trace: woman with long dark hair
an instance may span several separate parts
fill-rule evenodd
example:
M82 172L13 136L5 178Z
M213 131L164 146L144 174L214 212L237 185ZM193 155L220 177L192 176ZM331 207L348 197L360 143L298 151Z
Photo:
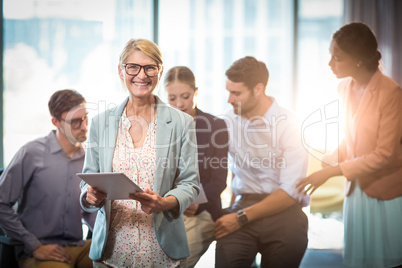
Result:
M375 35L364 23L350 23L339 29L333 36L330 48L331 58L329 65L337 78L345 78L339 85L338 90L345 112L345 137L338 149L331 155L323 159L323 169L314 173L300 182L297 186L299 190L310 194L332 176L342 175L347 178L346 195L344 206L345 241L344 254L344 261L346 265L354 267L395 267L402 264L402 234L401 230L402 222L402 91L399 85L379 70L379 62L381 58Z

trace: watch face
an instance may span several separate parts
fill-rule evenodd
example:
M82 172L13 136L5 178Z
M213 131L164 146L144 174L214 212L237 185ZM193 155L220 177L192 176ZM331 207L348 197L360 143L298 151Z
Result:
M248 223L248 219L246 213L245 215L243 211L239 211L238 214L238 219L241 225L245 225L244 224Z
M240 221L242 224L246 224L247 222L247 216L243 214L244 215L242 215L239 217Z

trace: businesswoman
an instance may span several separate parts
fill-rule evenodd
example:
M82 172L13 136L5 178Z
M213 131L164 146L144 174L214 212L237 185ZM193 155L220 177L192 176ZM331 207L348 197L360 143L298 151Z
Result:
M332 56L329 65L337 78L345 78L339 85L338 90L345 111L346 119L345 138L338 149L332 156L324 158L324 168L301 181L298 186L300 191L312 192L329 178L340 174L347 178L347 194L344 205L345 242L344 253L344 261L346 265L353 267L395 267L402 264L402 234L401 230L402 222L402 91L400 86L388 77L382 74L378 68L381 55L377 48L377 41L372 31L364 23L350 23L341 28L333 35L330 51Z
M163 70L161 53L157 45L150 41L142 39L130 39L120 55L118 70L119 76L129 94L128 98L120 105L97 116L92 120L83 173L122 172L143 189L144 192L130 195L131 199L119 200L106 200L106 194L82 182L81 206L87 211L98 211L93 233L90 255L95 267L178 267L184 264L182 260L189 256L189 252L183 218L183 213L199 193L199 179L197 163L197 153L193 119L188 115L167 106L153 93L159 82Z
M195 100L198 90L195 77L192 71L188 68L184 66L177 66L170 69L167 73L164 82L165 87L167 91L169 104L193 117L196 125L196 135L198 147L198 162L201 184L205 192L208 202L199 204L191 204L184 213L184 219L191 255L187 260L188 267L194 267L195 265L208 248L211 242L215 239L214 234L214 221L221 216L221 200L220 196L222 192L226 187L227 169L228 139L228 134L225 123L223 120L204 112L197 108Z

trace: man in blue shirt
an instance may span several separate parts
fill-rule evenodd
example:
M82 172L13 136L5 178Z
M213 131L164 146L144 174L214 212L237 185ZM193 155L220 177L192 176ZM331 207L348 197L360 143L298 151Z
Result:
M51 97L48 104L53 124L56 128L47 135L27 143L18 151L0 178L0 227L4 229L9 237L22 242L23 246L16 247L16 254L20 267L70 267L92 267L92 262L88 257L90 241L82 241L82 220L83 216L91 226L95 217L82 211L79 203L80 189L79 184L81 180L75 174L82 171L84 156L84 151L81 145L87 138L87 128L88 120L87 115L86 102L82 95L73 90L61 90L54 93ZM13 205L18 203L18 209L14 212Z
M307 246L307 218L301 208L309 204L309 197L298 194L295 186L298 181L307 175L308 153L301 144L300 127L294 114L280 106L274 98L265 94L269 74L266 65L252 57L245 57L233 63L226 73L227 77L226 88L229 92L228 102L233 106L233 110L225 115L225 119L228 126L229 138L229 160L230 168L234 176L232 183L233 198L232 206L226 210L227 214L218 219L215 223L215 234L217 239L216 254L216 267L250 267L258 251L262 256L261 267L298 267Z

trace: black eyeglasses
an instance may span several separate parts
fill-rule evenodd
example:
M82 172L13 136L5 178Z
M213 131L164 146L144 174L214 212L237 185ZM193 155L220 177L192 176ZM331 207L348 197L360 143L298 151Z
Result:
M141 70L141 68L143 68L145 73L148 77L152 77L158 75L159 71L159 67L156 65L142 65L130 63L122 64L123 68L124 67L127 74L130 75L134 76L139 74Z
M85 116L85 117L73 119L68 121L64 119L59 119L61 120L69 124L70 124L72 129L77 129L81 128L83 122L85 122L86 125L88 125L88 116Z

